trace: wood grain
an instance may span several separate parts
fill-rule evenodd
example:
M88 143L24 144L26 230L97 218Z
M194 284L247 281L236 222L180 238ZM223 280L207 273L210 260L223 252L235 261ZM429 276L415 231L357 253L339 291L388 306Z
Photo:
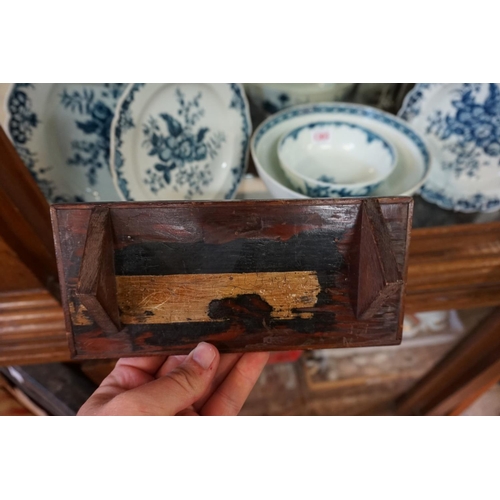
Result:
M70 360L70 354L63 313L60 303L44 289L34 289L30 290L0 293L0 365L38 363Z
M360 239L358 253L357 274L353 275L352 284L356 284L356 314L358 319L368 319L378 312L382 304L392 295L401 289L403 282L392 248L391 238L378 202L374 199L369 199L362 205L360 226L358 230Z
M4 240L0 237L0 266L1 264L0 292L18 291L34 289L42 287L41 283L19 258L15 252L8 246Z
M156 353L186 353L202 340L213 343L222 352L267 351L400 343L404 286L388 296L374 316L361 322L356 319L349 293L350 253L359 240L356 236L358 215L364 200L341 200L308 200L252 202L176 202L154 203L55 205L52 209L67 324L72 333L73 353L78 358L113 357L117 355L142 355ZM71 317L93 319L84 310L75 289L92 210L97 206L110 211L115 249L114 260L117 281L127 279L129 286L122 289L118 300L125 328L111 336L100 330L97 324L74 324ZM408 198L380 199L383 217L399 273L405 271L412 200ZM300 282L293 283L296 297L286 291L285 281L292 276L313 276L317 278L306 299ZM237 288L223 281L232 277L245 285ZM189 301L176 299L172 291L181 296L194 295ZM251 278L235 278L241 274L250 274ZM158 279L168 280L163 285ZM147 309L142 303L146 297ZM293 301L284 305L284 299ZM129 304L131 312L124 309Z
M480 224L466 224L413 230L410 249L407 290L406 311L411 312L452 309L460 309L500 305L500 222Z
M316 273L307 271L305 272L192 275L145 276L117 276L118 304L121 314L120 319L123 324L155 324L185 322L198 322L221 321L210 318L210 302L228 297L235 297L242 294L257 294L273 308L272 319L291 319L298 315L305 318L311 317L311 312L299 312L301 308L313 307L320 289ZM85 307L77 308L78 304L72 303L70 308L73 325L92 325L92 316Z
M462 309L500 305L500 222L483 224L467 224L413 230L411 237L406 304L406 311L413 312L433 310ZM63 310L44 290L27 290L19 295L0 294L0 364L24 364L68 360L70 356L65 330Z
M301 308L313 308L320 292L320 287L316 273L308 271L302 272L295 272L197 275L143 276L118 276L118 298L119 306L122 311L121 319L124 324L154 324L184 322L198 322L221 321L210 318L210 303L214 300L219 300L244 294L257 294L272 307L271 319L291 319L297 316L309 319L313 314L309 312L300 312Z
M104 332L113 334L118 332L121 328L118 305L114 263L114 253L112 229L109 209L105 207L95 207L92 211L89 223L78 280L76 291L76 297L86 308L88 312Z
M57 293L53 288L57 280L57 273L48 204L30 173L21 160L14 147L0 126L0 236L15 253L24 265L38 278L42 285Z

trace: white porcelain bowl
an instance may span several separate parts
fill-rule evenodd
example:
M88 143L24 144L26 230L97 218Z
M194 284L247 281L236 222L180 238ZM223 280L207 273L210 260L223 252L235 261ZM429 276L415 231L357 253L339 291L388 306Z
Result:
M353 123L338 121L320 121L306 124L284 134L278 144L278 158L285 173L295 190L312 197L334 197L367 196L383 182L395 168L397 156L393 147L379 135L366 128Z
M322 103L297 106L284 110L269 117L257 128L251 139L251 155L259 175L274 198L279 199L308 198L309 197L295 191L280 166L277 151L279 141L284 134L302 125L319 121L340 121L358 124L372 130L393 145L398 157L395 169L370 195L379 197L390 196L406 196L414 194L422 185L428 177L431 167L431 157L425 140L408 123L393 115L369 106L343 103Z

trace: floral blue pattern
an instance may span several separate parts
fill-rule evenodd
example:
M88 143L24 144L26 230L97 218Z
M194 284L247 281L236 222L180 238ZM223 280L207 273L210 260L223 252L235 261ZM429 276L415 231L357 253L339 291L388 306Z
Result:
M194 194L204 195L203 187L208 186L213 180L212 174L209 163L199 164L208 158L213 159L217 158L217 153L226 139L225 133L218 131L212 134L208 127L203 127L196 130L195 125L206 112L200 103L202 96L201 91L189 101L181 89L177 88L175 92L179 106L178 114L184 123L179 122L176 118L167 113L159 114L166 132L163 132L158 119L151 117L147 123L143 125L143 133L145 137L143 147L149 149L148 155L158 157L159 162L154 165L154 169L146 170L147 177L143 180L155 194L167 184L171 184L173 171L176 175L172 187L176 192L180 186L188 184L187 199L191 199Z
M465 84L456 91L456 99L452 100L452 104L455 109L454 114L443 113L440 109L427 118L426 134L432 134L441 141L452 140L443 144L443 149L453 154L453 161L443 161L440 166L444 171L451 170L457 178L463 175L470 177L477 177L483 153L492 158L496 158L499 167L500 147L500 91L497 85L490 83L488 87L488 95L484 102L476 102L476 94L481 88L474 84Z
M406 97L403 106L398 114L403 120L410 121L414 118L420 114L421 110L420 110L422 99L428 91L441 85L437 83L420 83L415 86L412 90Z
M317 181L322 182L329 183L333 184L336 183L335 178L331 176L325 175L324 174L317 178Z
M440 155L438 168L421 190L421 195L428 201L437 204L443 208L466 212L484 211L488 212L496 210L500 205L498 196L482 192L486 185L481 179L486 174L494 169L500 170L500 88L498 84L463 83L446 86L442 84L417 84L406 98L399 115L419 127L439 148ZM487 190L493 191L490 185Z
M204 195L204 189L212 183L213 179L210 162L216 158L226 138L224 131L212 130L208 127L198 127L197 123L206 114L203 105L203 96L201 92L187 97L180 86L175 91L178 107L175 113L161 113L157 116L151 116L142 126L142 134L144 138L142 145L155 160L153 167L146 170L143 182L154 195L167 186L178 192L180 187L187 186L183 198L190 199L196 195ZM114 166L118 186L124 197L130 201L134 200L126 177L123 153L123 134L136 126L130 108L137 94L146 84L133 84L121 104L115 129ZM251 128L246 100L239 84L230 84L231 96L230 108L237 110L241 120L241 154L238 164L230 168L232 181L230 187L224 194L225 200L233 197L245 171L248 154L248 145Z
M89 136L89 140L75 140L70 144L74 154L65 161L67 166L85 166L89 186L97 184L97 171L104 168L109 169L109 138L111 121L115 104L123 89L124 84L103 84L71 91L63 88L59 96L61 106L75 115L75 123L77 128L85 134ZM52 203L67 202L80 202L85 201L83 195L72 195L61 191L62 186L55 182L51 172L55 165L40 165L41 161L30 142L37 127L44 123L33 109L33 104L30 94L36 91L36 84L24 83L13 84L9 95L7 105L9 113L8 130L17 151L47 199Z
M123 90L125 84L104 84L97 94L93 88L84 88L80 91L76 90L69 92L64 88L59 98L62 106L86 120L75 120L77 127L85 134L89 136L89 140L76 140L71 143L74 154L66 160L68 165L85 167L88 181L91 186L96 185L98 170L109 167L110 129L116 102Z
M34 128L36 128L39 122L39 117L32 111L32 103L26 92L26 89L35 89L34 85L30 83L21 83L14 86L10 94L8 101L8 109L11 115L8 126L10 135L16 144L25 144L31 138Z
M378 187L382 183L361 187L354 190L346 188L336 188L329 186L312 186L306 182L304 182L305 186L305 190L301 189L297 189L300 193L313 198L331 198L367 196Z
M8 99L7 106L10 115L8 123L9 132L17 151L25 165L30 171L46 198L54 202L65 202L67 197L56 194L56 190L53 181L42 178L48 169L37 167L37 155L26 145L32 137L34 129L39 125L40 121L37 115L32 108L32 102L27 92L28 89L35 90L34 84L28 83L18 83L13 86ZM71 199L71 201L84 201L79 197Z

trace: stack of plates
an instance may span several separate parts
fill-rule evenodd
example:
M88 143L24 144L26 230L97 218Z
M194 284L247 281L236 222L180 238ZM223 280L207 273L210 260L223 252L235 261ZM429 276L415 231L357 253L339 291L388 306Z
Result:
M306 198L306 196L294 190L285 175L280 165L277 152L279 139L285 134L301 126L316 122L339 121L356 124L372 131L385 139L396 150L398 159L396 167L389 177L378 186L371 196L388 196L411 195L421 187L429 175L431 163L429 151L425 141L412 126L399 118L371 107L344 103L325 103L321 104L310 104L292 107L271 116L258 127L251 140L251 154L259 174L274 198Z
M228 199L233 197L246 169L251 125L247 101L242 86L232 84L13 84L7 96L7 130L23 161L50 202L191 199Z

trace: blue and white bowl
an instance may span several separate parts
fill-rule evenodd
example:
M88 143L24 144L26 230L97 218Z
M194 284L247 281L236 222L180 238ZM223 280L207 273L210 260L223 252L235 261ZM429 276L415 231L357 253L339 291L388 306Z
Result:
M352 123L368 128L382 137L394 147L398 158L394 171L372 192L370 196L410 196L419 189L428 177L431 165L431 157L425 140L406 122L398 117L369 106L343 103L322 103L292 107L271 116L258 127L252 137L250 145L252 158L259 175L274 198L281 199L308 198L295 190L285 175L278 159L278 143L283 134L308 123L322 121L340 121Z
M366 196L373 192L392 172L396 166L397 156L395 150L384 138L368 129L353 123L338 121L324 121L305 124L283 135L278 146L278 155L282 168L295 190L312 197L341 197Z

